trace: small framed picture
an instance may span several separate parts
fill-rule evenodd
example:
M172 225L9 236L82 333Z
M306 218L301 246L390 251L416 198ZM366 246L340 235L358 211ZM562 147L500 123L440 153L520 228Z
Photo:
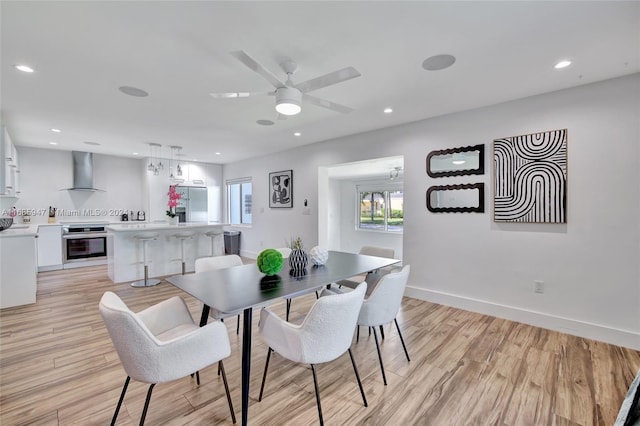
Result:
M292 170L281 171L269 173L269 189L270 187L269 204L270 208L293 208L293 181Z

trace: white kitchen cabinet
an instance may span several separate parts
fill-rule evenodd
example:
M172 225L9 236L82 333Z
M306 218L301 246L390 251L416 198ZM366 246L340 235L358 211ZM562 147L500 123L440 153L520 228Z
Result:
M5 308L35 303L37 287L36 260L36 236L35 232L8 229L0 237L0 308Z
M205 168L205 164L201 163L184 163L184 168L186 172L186 183L194 185L205 185L207 177Z
M12 142L8 132L5 126L2 126L0 130L0 196L11 197L18 197L20 192L18 185L19 181L18 176L19 170L17 152Z
M62 234L62 225L40 225L38 228L38 239L37 244L38 262L38 271L44 271L59 270L63 268Z

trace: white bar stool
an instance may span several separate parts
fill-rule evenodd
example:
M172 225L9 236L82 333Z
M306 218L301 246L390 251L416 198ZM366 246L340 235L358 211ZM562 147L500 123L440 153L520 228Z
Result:
M191 239L195 236L193 232L184 232L182 233L173 234L172 237L177 239L180 240L181 250L181 256L180 260L181 260L182 267L181 271L182 275L185 275L186 271L186 260L184 250L184 244L185 240Z
M215 256L215 239L223 235L224 231L223 229L215 229L205 233L205 235L211 238L211 256ZM222 254L224 255L224 249Z
M137 240L142 242L143 255L144 273L144 279L131 283L131 287L148 287L157 285L162 281L158 279L148 279L148 266L150 262L147 257L147 243L150 241L154 241L158 239L158 234L142 233L144 234L136 234L133 238Z

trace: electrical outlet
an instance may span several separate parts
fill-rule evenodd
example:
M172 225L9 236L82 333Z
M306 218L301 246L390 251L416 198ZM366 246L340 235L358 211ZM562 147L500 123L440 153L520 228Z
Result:
M544 282L539 280L535 280L534 283L534 292L537 293L541 294L544 293L545 289Z

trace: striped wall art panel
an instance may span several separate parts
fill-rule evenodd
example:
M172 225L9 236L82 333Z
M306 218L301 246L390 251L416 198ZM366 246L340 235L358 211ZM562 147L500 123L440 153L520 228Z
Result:
M494 140L494 222L546 223L566 223L567 179L567 129L562 129L538 133L504 138Z

